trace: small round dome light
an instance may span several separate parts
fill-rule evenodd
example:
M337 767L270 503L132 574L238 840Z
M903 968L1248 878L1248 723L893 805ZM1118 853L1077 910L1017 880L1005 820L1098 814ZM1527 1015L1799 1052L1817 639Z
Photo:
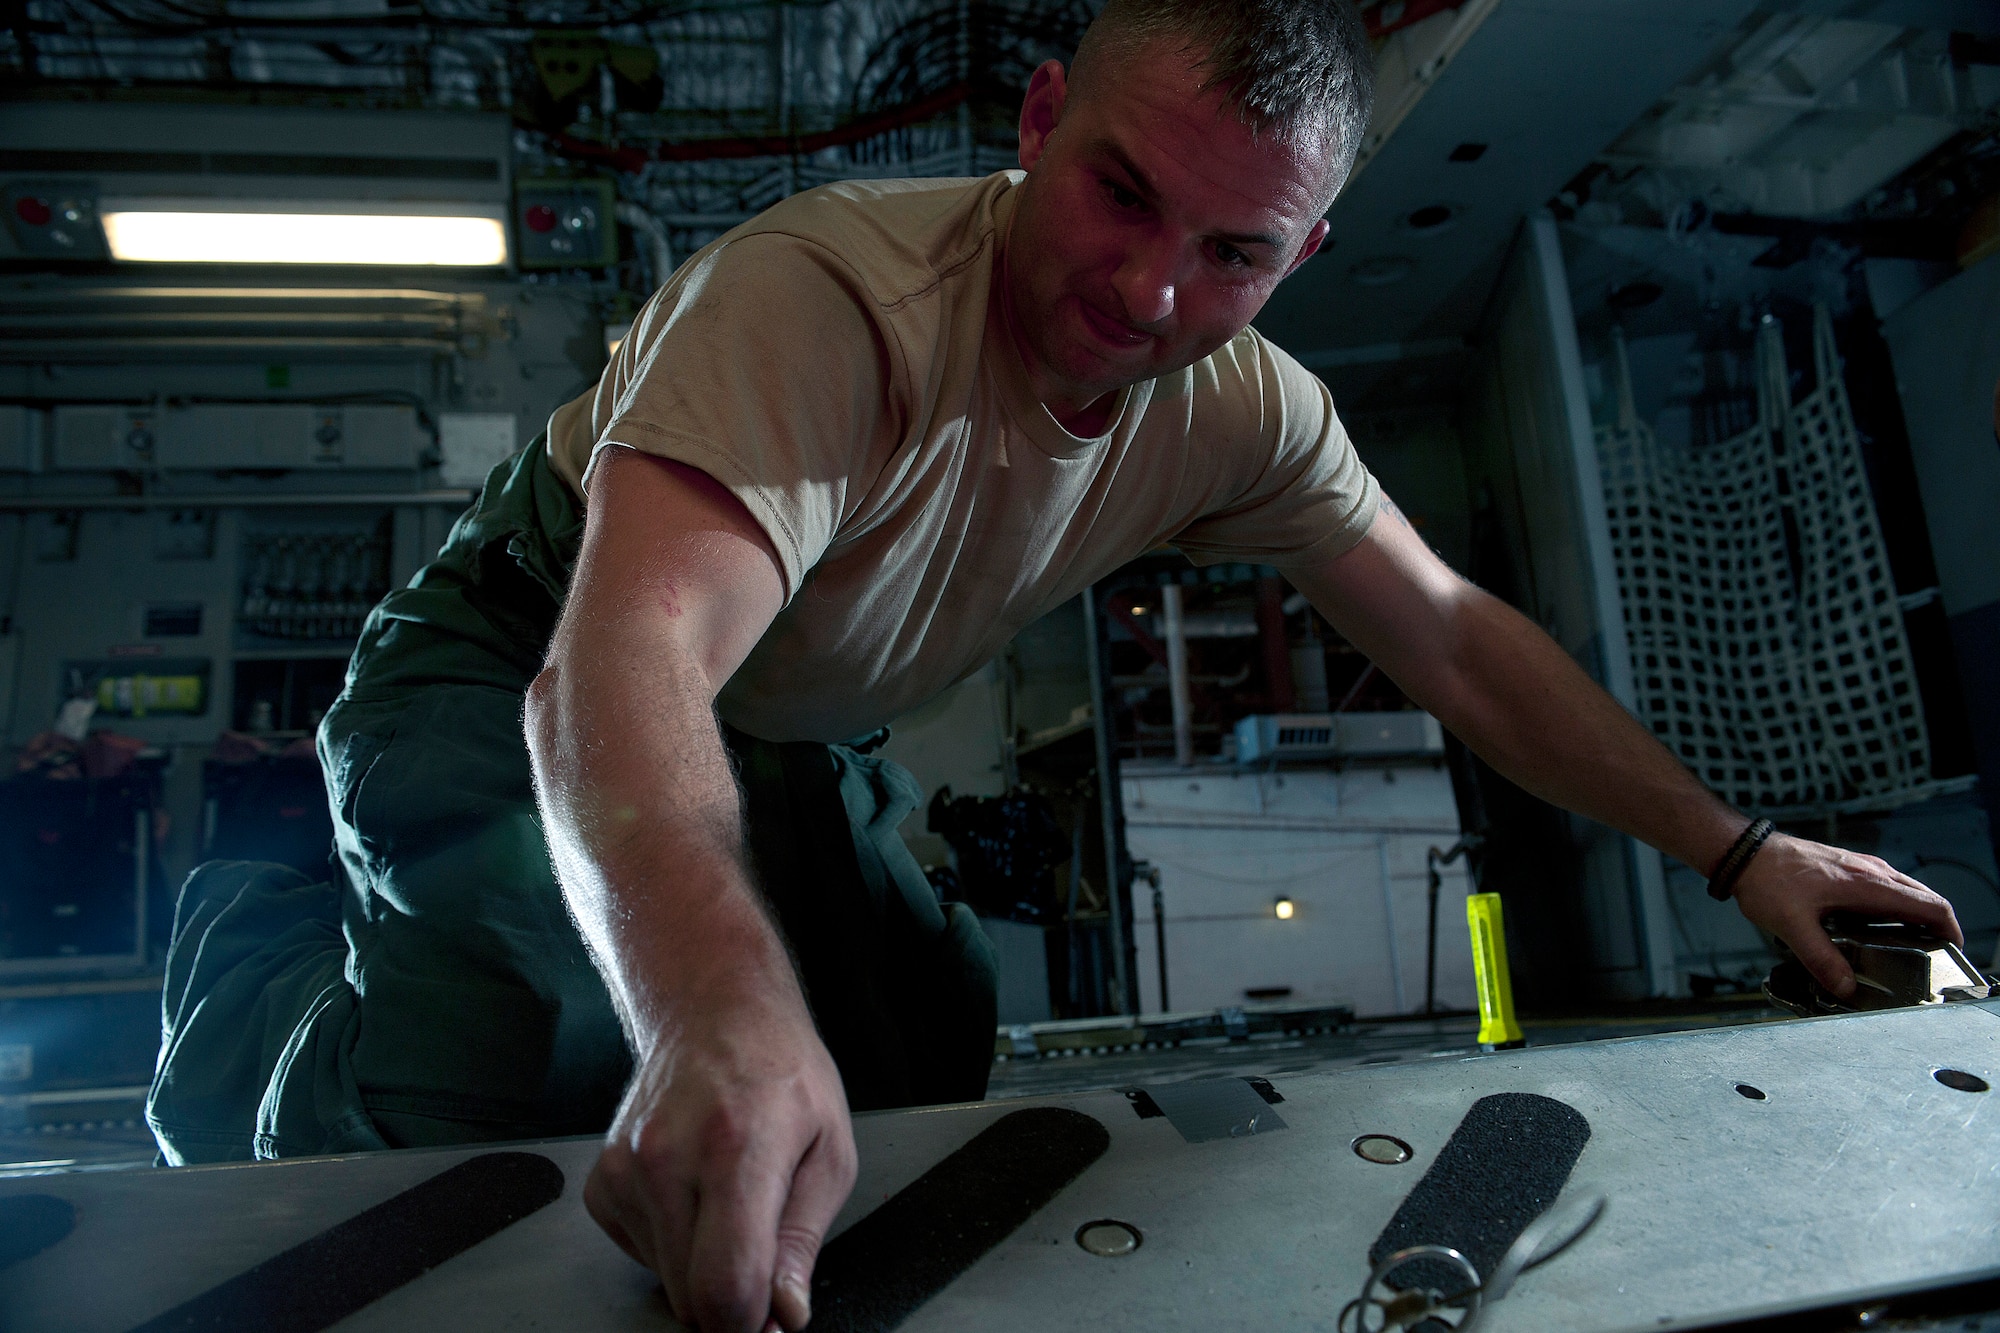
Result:
M1274 914L1278 920L1289 920L1293 918L1296 909L1294 901L1287 897L1280 897L1274 903Z
M1461 211L1455 206L1443 203L1435 203L1417 208L1405 216L1402 221L1407 229L1414 232L1435 232L1455 221Z

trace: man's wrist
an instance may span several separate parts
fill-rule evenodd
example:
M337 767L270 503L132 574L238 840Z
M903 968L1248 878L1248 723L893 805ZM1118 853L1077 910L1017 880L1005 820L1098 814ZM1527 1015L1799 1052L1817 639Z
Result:
M704 1005L736 995L763 996L797 984L792 956L776 925L756 902L732 908L729 921L674 942L675 947L658 951L647 961L652 988L665 1001L676 1006Z
M1708 806L1692 816L1683 816L1676 820L1679 836L1673 839L1671 845L1662 842L1661 849L1703 878L1708 879L1752 820L1751 816L1743 814L1710 798L1704 804Z
M1710 897L1719 902L1727 901L1733 896L1737 883L1756 855L1776 832L1775 824L1767 818L1756 818L1743 829L1724 854L1709 871L1707 890Z

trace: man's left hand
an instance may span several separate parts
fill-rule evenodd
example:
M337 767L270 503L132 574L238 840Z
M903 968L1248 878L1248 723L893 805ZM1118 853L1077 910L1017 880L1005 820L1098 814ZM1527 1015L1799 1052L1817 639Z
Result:
M1910 923L1962 946L1964 938L1948 900L1876 857L1774 833L1751 861L1736 884L1734 896L1746 919L1783 940L1824 988L1841 999L1851 995L1856 985L1850 964L1830 940L1821 922L1823 915L1838 910L1858 911Z

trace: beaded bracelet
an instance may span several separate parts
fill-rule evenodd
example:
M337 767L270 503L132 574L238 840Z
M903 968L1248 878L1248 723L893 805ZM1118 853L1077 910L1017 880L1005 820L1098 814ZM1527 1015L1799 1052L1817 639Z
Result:
M1768 819L1760 818L1753 821L1739 836L1708 878L1707 893L1717 901L1726 901L1731 897L1735 884L1753 857L1775 830L1775 825Z

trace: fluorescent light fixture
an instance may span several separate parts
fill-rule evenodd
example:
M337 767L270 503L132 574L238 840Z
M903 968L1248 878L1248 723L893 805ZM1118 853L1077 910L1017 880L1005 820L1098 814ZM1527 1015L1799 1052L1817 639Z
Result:
M472 204L411 204L331 201L169 200L104 199L99 210L111 257L125 262L487 267L505 265L508 255L504 217L499 208Z

